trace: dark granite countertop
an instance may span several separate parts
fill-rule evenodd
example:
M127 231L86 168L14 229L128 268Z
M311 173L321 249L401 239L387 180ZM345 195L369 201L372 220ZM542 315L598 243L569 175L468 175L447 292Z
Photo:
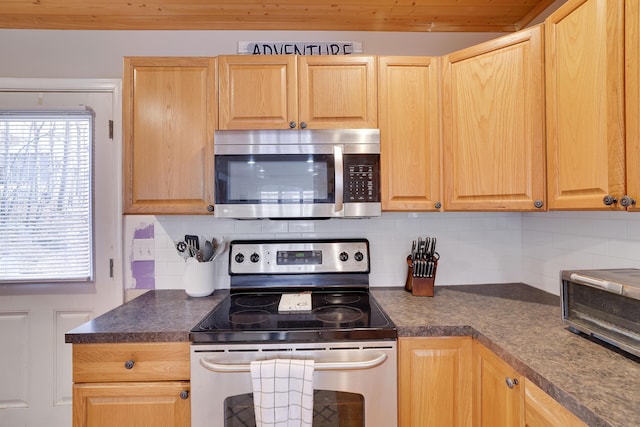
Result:
M562 323L558 297L522 284L499 284L464 286L436 286L434 297L415 297L399 288L371 288L375 298L397 325L399 337L420 336L473 336L509 363L517 370L591 426L618 427L640 426L640 363L568 331ZM133 300L68 332L65 339L67 343L189 341L188 331L223 299L229 291L217 291L211 296L203 298L190 298L181 290L149 291Z
M64 342L77 344L86 343L152 342L170 342L189 341L189 331L202 319L227 295L229 291L216 291L212 296L200 298L189 297L184 290L159 290L147 292L128 302L66 333Z

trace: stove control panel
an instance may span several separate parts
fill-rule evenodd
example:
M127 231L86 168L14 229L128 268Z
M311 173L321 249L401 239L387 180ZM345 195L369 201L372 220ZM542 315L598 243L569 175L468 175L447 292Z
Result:
M290 274L313 273L369 273L369 245L367 239L338 239L336 240L269 240L265 241L245 240L238 240L231 242L229 257L229 274Z

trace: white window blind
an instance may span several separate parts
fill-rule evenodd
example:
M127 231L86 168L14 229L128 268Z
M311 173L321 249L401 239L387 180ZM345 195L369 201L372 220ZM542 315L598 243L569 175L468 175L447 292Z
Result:
M67 111L0 111L0 282L46 282L93 281L93 228L92 215L93 159L93 115L91 111L83 109Z

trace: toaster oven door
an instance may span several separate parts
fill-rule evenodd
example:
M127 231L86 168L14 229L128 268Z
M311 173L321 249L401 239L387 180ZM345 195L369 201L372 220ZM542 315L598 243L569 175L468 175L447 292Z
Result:
M640 356L640 301L636 299L592 285L571 280L563 279L561 297L563 318L573 330L587 334L613 345L636 356Z

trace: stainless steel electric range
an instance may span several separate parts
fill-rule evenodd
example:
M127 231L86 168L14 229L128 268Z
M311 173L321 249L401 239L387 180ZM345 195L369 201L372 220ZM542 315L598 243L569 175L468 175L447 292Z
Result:
M231 242L229 254L230 295L208 314L191 332L192 425L196 427L213 426L255 426L249 365L252 361L279 358L315 359L314 383L314 427L388 427L397 425L397 384L396 327L369 292L370 254L368 241L364 239L336 239L332 240L239 240Z

